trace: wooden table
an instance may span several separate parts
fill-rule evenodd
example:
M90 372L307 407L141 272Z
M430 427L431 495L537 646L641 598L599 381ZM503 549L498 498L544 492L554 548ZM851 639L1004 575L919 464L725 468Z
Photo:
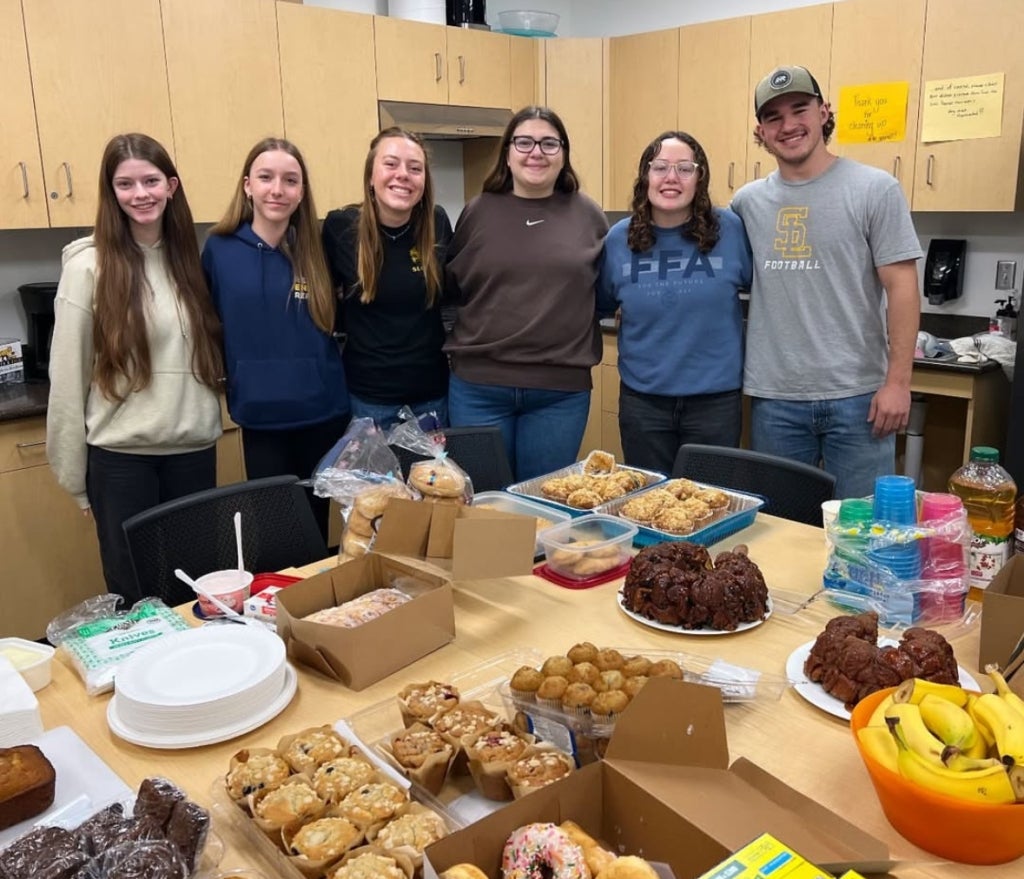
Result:
M816 636L821 619L777 611L765 624L746 632L714 637L686 636L656 631L629 620L615 604L621 580L586 590L566 590L533 576L460 583L455 592L456 641L359 693L300 666L298 691L292 703L274 720L247 735L216 745L182 751L157 751L124 743L110 732L104 719L108 696L88 697L75 672L56 661L52 683L39 694L45 728L68 724L132 787L148 775L163 774L178 783L198 802L210 804L212 781L226 770L230 756L244 746L273 746L283 734L341 718L393 696L406 681L447 678L511 648L536 648L544 654L562 653L581 639L603 646L676 650L783 674L786 659L795 648ZM731 756L746 756L794 787L887 842L895 858L934 863L935 858L907 842L892 829L882 813L846 723L809 704L790 687L779 701L727 705L726 716ZM762 514L750 528L716 546L712 552L745 542L771 588L810 596L820 588L826 553L822 530ZM944 879L1007 876L1016 868L921 864L899 874ZM960 664L977 676L978 635L976 628L952 641ZM225 833L227 846L223 866L235 867L249 863L242 842ZM302 571L308 576L325 565L311 565Z

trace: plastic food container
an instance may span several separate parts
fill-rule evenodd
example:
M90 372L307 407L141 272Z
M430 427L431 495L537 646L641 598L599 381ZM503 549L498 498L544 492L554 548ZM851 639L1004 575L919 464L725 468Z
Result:
M560 20L560 16L554 13L532 10L506 10L498 13L499 24L503 32L523 36L554 36Z
M196 579L197 585L205 591L239 614L243 614L245 601L249 596L254 577L252 573L244 571L240 574L237 568L211 572ZM197 593L200 609L206 618L222 616L222 612L203 594Z
M0 654L7 658L33 691L38 691L50 683L52 672L52 658L56 650L51 646L16 637L0 638Z
M567 512L573 516L580 516L590 514L592 510L573 507L559 501L545 497L542 490L542 485L548 480L583 473L585 463L581 461L551 473L508 486L506 491L514 495L525 496L545 504ZM644 476L646 483L642 488L626 494L623 498L632 497L636 492L666 481L667 477L659 472L646 470L634 467L625 467L620 465L616 468L634 471Z
M969 802L946 796L916 785L880 764L861 747L857 732L866 725L876 707L895 688L887 688L865 697L852 709L851 727L858 750L870 776L884 813L892 826L909 841L931 853L956 862L985 865L1005 863L1024 855L1024 806L1019 803L997 805Z
M572 579L586 579L621 566L631 557L631 545L638 530L637 526L623 519L599 514L590 514L569 521L545 531L539 537L544 550L547 566L557 574Z
M490 508L502 512L534 517L538 520L537 540L535 554L539 555L543 551L539 536L548 529L571 519L571 514L554 509L547 505L499 491L479 492L473 496L471 504L474 506Z

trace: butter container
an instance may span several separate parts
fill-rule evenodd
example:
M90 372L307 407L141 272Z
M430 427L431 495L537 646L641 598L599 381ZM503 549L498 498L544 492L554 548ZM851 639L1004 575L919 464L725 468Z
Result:
M0 654L7 658L33 691L38 691L50 683L52 671L52 658L56 650L51 646L16 637L0 638Z

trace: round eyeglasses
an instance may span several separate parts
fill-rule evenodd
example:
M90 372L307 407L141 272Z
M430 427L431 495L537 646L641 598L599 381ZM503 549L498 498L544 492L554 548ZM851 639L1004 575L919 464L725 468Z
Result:
M516 151L523 154L528 154L532 152L535 146L539 146L541 153L548 156L555 155L560 152L563 147L563 143L560 139L553 137L545 137L538 139L524 135L511 137L511 144Z
M688 179L693 177L699 170L701 166L697 163L690 161L681 161L674 163L663 160L654 160L648 163L651 176L658 177L666 177L673 168L680 179Z

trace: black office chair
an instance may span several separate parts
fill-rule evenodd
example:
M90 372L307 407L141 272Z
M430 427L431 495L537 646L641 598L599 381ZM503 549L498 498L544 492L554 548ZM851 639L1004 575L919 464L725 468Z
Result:
M200 492L153 507L126 520L123 524L137 585L142 595L160 597L166 604L175 605L193 598L194 593L173 575L177 567L194 578L215 570L235 568L237 561L233 517L236 510L242 513L243 556L247 570L254 573L269 572L292 566L301 566L326 557L328 552L304 490L295 476L286 475L245 481Z
M812 525L822 525L821 503L834 497L836 478L823 470L797 461L749 450L698 444L684 444L679 448L672 472L673 478L683 477L737 491L759 495L766 500L762 512Z
M445 438L447 455L469 475L475 492L502 490L513 482L513 473L505 448L500 428L496 426L452 427L441 431ZM410 465L427 457L399 446L391 445L401 465L403 477L407 479Z

